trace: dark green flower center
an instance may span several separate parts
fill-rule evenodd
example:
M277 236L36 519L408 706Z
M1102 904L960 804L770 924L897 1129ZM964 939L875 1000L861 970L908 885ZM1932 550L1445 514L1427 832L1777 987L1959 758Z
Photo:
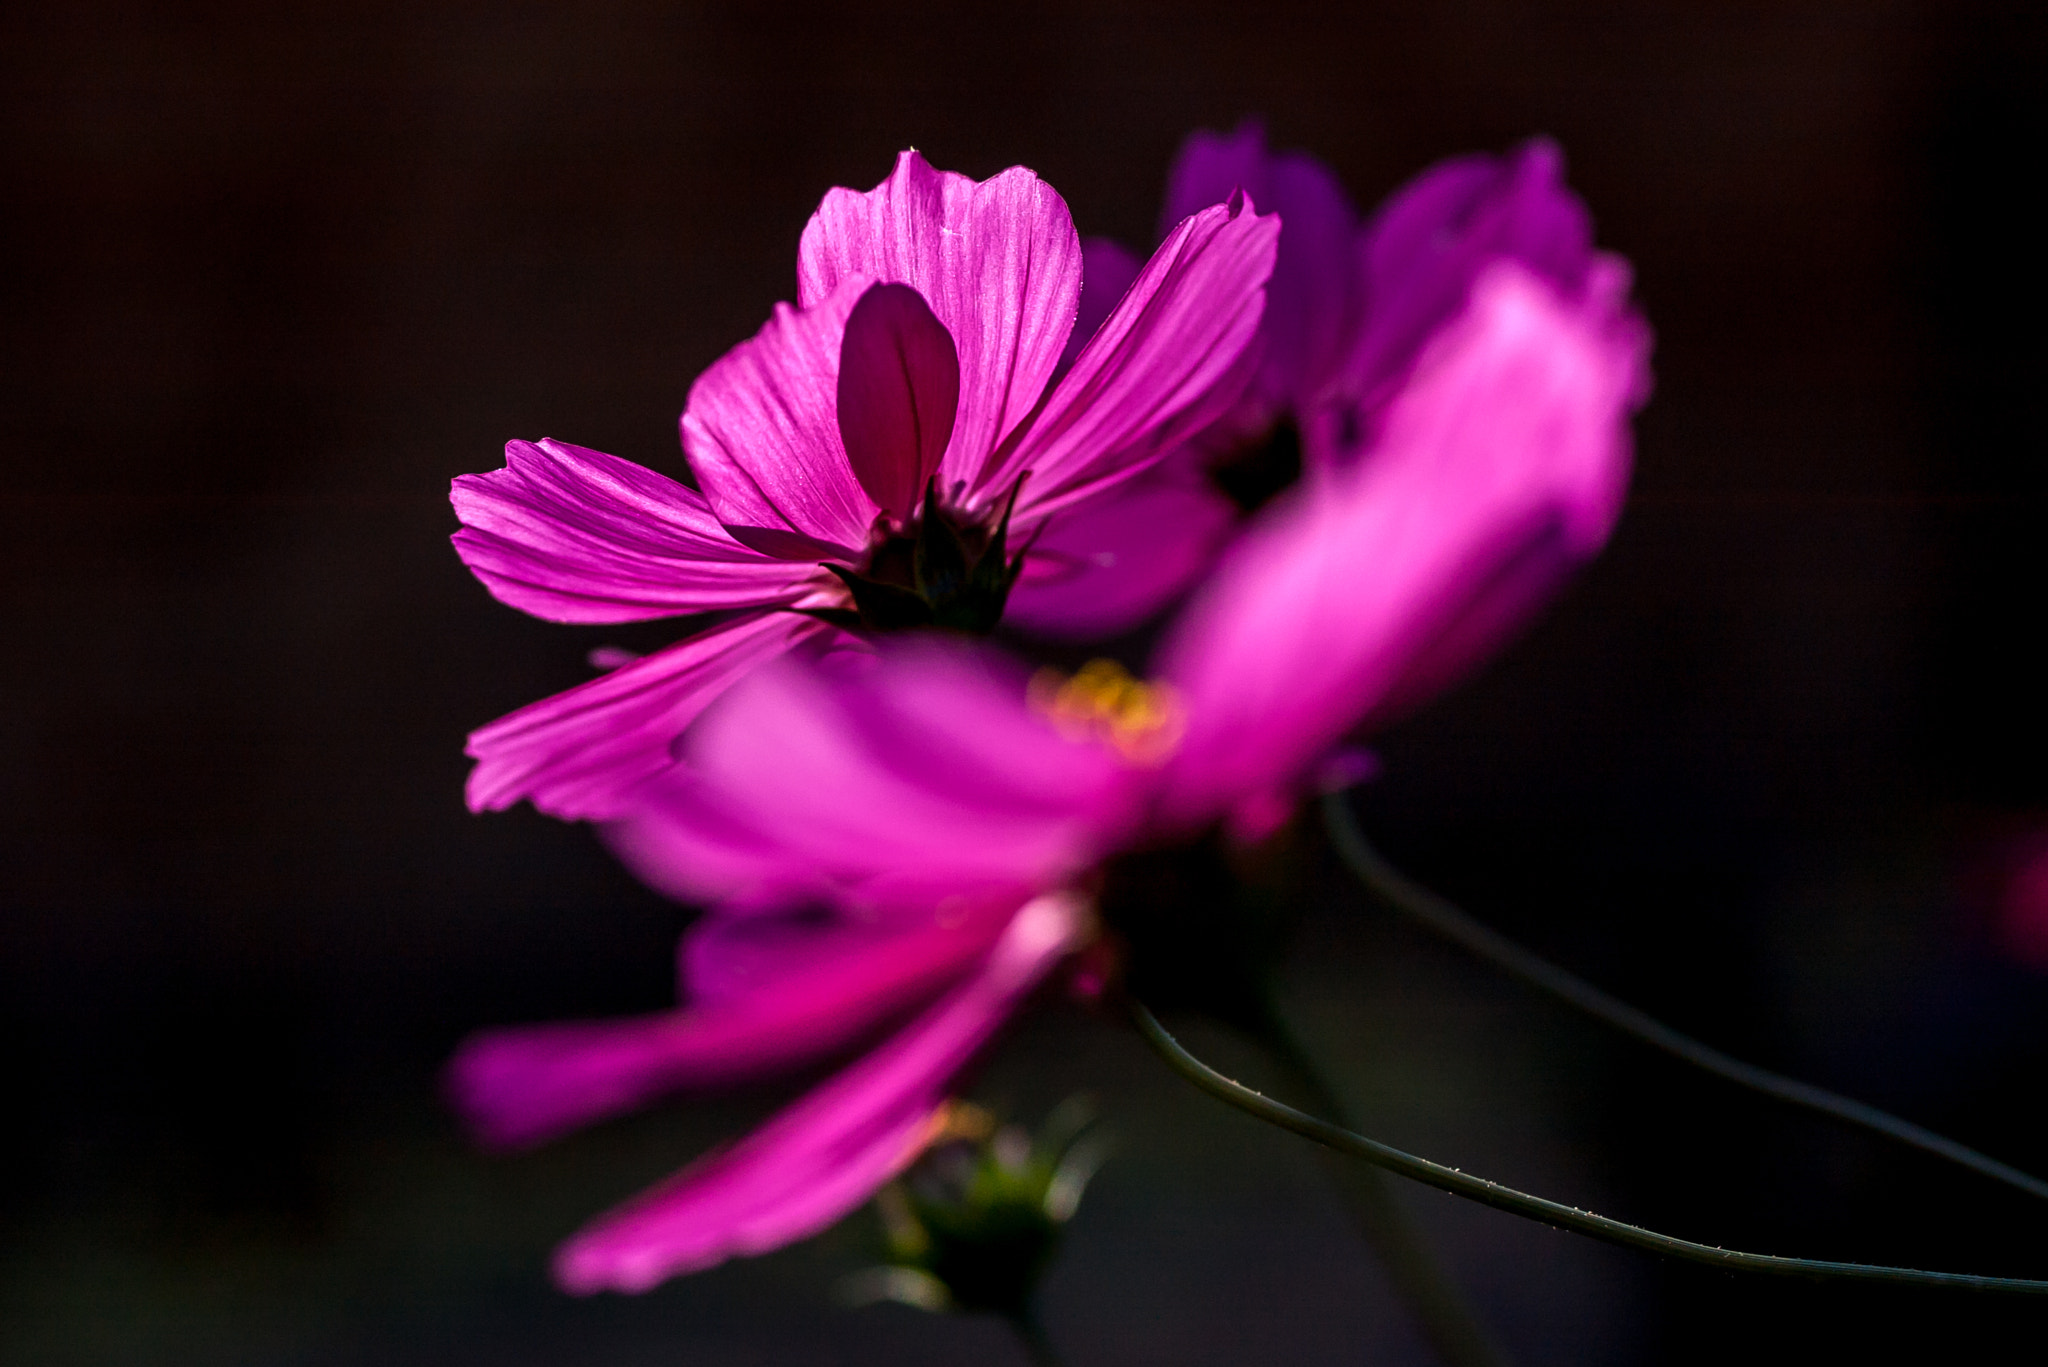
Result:
M999 623L1009 593L1022 567L1024 551L1008 557L1007 536L1018 487L1013 486L1000 517L992 527L964 519L939 505L935 480L928 485L917 522L888 537L876 547L862 573L829 562L824 566L848 588L853 607L811 610L808 614L849 630L878 631L934 628L986 635Z

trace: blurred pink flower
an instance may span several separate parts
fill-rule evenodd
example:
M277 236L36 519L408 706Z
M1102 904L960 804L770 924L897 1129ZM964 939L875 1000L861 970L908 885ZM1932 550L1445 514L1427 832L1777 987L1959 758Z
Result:
M601 624L717 611L732 615L681 642L493 722L470 736L472 809L502 809L525 797L554 816L595 820L619 814L628 789L672 764L672 745L702 708L744 673L801 645L821 646L834 629L808 612L852 609L845 575L888 576L892 537L905 558L928 482L947 526L974 549L989 545L1011 499L1009 538L1026 545L1064 513L1081 518L1233 402L1259 316L1280 225L1229 193L1180 221L1060 371L1082 288L1082 250L1064 202L1030 171L1016 167L981 183L935 170L912 150L874 191L828 193L801 237L798 306L781 305L761 332L717 361L693 386L680 428L696 489L620 458L552 441L510 443L504 469L454 481L457 552L499 600L552 621ZM1155 608L1160 577L1151 559L1159 519L1201 515L1149 491L1117 517L1084 525L1110 543L1064 568L1094 580L1091 627L1110 628ZM984 612L999 613L1011 585L1006 572L976 585ZM1027 612L1037 587L1026 581L1014 591Z
M1332 170L1306 153L1270 150L1255 120L1227 135L1198 130L1185 141L1168 174L1161 233L1203 205L1221 201L1240 188L1263 208L1278 212L1283 228L1253 354L1254 375L1235 405L1133 485L1127 506L1107 504L1049 527L1019 585L1034 590L1009 613L1010 622L1050 639L1085 640L1101 636L1106 615L1119 625L1168 603L1206 567L1239 517L1219 486L1255 504L1291 478L1296 458L1313 471L1351 462L1375 445L1378 425L1430 338L1463 310L1474 281L1495 261L1517 262L1571 299L1625 267L1594 249L1590 215L1563 182L1563 158L1554 144L1537 139L1504 156L1472 155L1440 162L1398 189L1363 223ZM1139 258L1111 239L1087 238L1081 243L1086 263L1076 338L1085 337L1141 269ZM1087 570L1133 557L1138 567L1121 582L1138 603L1103 596L1104 576Z
M1353 732L1447 681L1521 620L1569 569L1602 547L1618 515L1629 468L1628 416L1647 394L1647 330L1626 302L1626 272L1606 269L1574 297L1514 264L1495 264L1412 368L1367 457L1304 484L1266 510L1169 629L1149 685L1100 664L1062 681L1034 675L1002 653L951 639L903 636L866 655L766 667L719 699L684 741L684 763L651 783L612 834L620 854L654 885L716 907L690 936L691 980L703 1003L679 1014L611 1025L555 1026L478 1037L455 1065L458 1090L487 1130L516 1137L552 1131L676 1083L840 1046L953 982L952 995L754 1136L577 1235L558 1266L568 1286L629 1288L805 1233L850 1210L912 1155L921 1132L912 1121L1027 988L1089 934L1080 888L1101 861L1136 842L1187 836L1218 820L1254 836L1286 813ZM755 951L753 977L719 996L737 946ZM757 1034L716 1035L734 1020L767 1020ZM821 1012L809 995L828 983L833 1006Z
M1384 409L1435 332L1463 310L1474 281L1496 261L1515 261L1569 298L1583 294L1596 268L1611 272L1617 263L1594 250L1590 215L1563 182L1563 160L1555 145L1539 138L1503 157L1477 153L1440 162L1399 188L1363 223L1330 168L1301 151L1271 152L1256 120L1227 135L1204 131L1189 136L1169 174L1161 229L1237 186L1282 217L1283 236L1269 288L1257 377L1222 426L1242 438L1262 436L1278 420L1300 423L1313 461L1355 456L1370 437L1371 417ZM1134 274L1137 262L1115 243L1084 241L1092 274Z

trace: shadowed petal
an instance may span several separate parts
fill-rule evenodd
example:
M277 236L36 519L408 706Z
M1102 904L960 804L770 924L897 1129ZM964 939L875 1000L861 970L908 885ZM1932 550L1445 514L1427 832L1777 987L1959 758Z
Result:
M1372 414L1390 402L1430 336L1463 309L1475 279L1495 261L1513 260L1573 298L1585 287L1595 260L1591 219L1584 205L1564 184L1562 155L1553 143L1537 139L1505 157L1477 155L1452 159L1431 168L1396 192L1369 221L1359 239L1359 268L1364 278L1365 314L1341 378L1342 396L1362 409L1367 421L1350 421L1354 442L1370 440ZM1311 441L1311 455L1350 453L1328 432L1318 432ZM1622 267L1616 258L1607 258L1609 271Z
M960 385L960 366L952 339L914 289L900 284L872 285L853 308L846 324L837 383L838 422L844 446L857 479L872 500L898 520L908 521L939 464L954 428Z
M810 589L816 566L773 560L732 540L699 492L637 464L586 448L545 440L508 443L504 469L454 479L450 499L464 527L452 537L461 559L499 600L547 620L576 623L619 622L796 600Z
M903 639L887 654L834 670L790 664L760 671L728 695L690 735L685 756L731 819L759 833L790 867L836 881L844 904L886 907L988 898L1047 887L1089 864L1135 817L1135 783L1112 751L1091 741L1066 739L1024 705L1026 681L1020 668L997 653L945 639Z
M1236 507L1199 474L1172 461L1051 518L1035 543L1005 608L1006 623L1047 639L1098 639L1136 627L1166 607L1207 568L1236 520Z
M543 811L566 820L601 819L621 814L631 788L671 765L673 743L701 710L747 671L832 628L795 613L774 611L743 615L581 685L519 709L471 733L466 753L476 761L465 793L471 810L501 810L526 797Z
M1292 784L1349 729L1417 696L1409 681L1446 682L1451 667L1468 665L1556 582L1563 569L1598 551L1618 514L1629 465L1628 414L1646 393L1647 331L1622 301L1619 280L1574 303L1517 266L1498 264L1480 279L1466 314L1434 342L1388 415L1382 440L1362 464L1298 490L1243 537L1178 622L1162 653L1161 676L1181 692L1190 725L1161 785L1166 820L1194 826Z
M1189 136L1169 173L1162 231L1185 216L1225 200L1240 188L1263 209L1280 215L1282 230L1261 329L1265 345L1257 379L1246 401L1250 408L1234 424L1253 431L1312 399L1327 384L1354 338L1361 307L1356 213L1333 173L1318 160L1300 152L1270 153L1260 124L1250 120L1229 136L1203 131Z
M681 423L682 444L713 511L739 541L784 559L857 559L865 550L878 508L858 482L842 442L837 414L838 371L847 318L870 282L849 278L841 289L800 311L781 304L756 337L735 347L703 373L692 387Z
M807 307L834 294L848 278L905 283L922 295L957 346L961 382L958 415L943 468L945 484L972 480L989 451L1033 409L1047 384L1071 330L1082 283L1081 247L1064 201L1032 172L1017 166L979 183L958 174L936 171L915 150L902 153L891 176L866 194L842 188L829 191L804 231L799 251L799 298Z
M1059 383L1027 431L976 486L987 500L1029 471L1017 508L1019 528L1029 528L1042 516L1142 470L1226 410L1242 390L1246 349L1256 334L1279 232L1277 217L1256 215L1249 201L1239 198L1192 215L1170 234Z
M561 1249L554 1264L558 1283L573 1292L646 1290L666 1278L714 1265L731 1257L760 1254L818 1232L848 1213L915 1159L934 1133L936 1112L948 1083L1027 994L1085 934L1085 910L1070 896L1056 892L1022 906L973 977L888 1042L785 1110L739 1144L701 1159L665 1183L586 1228Z
M688 764L678 764L661 772L636 789L620 814L600 827L605 844L644 884L681 903L737 911L773 911L831 902L836 885L813 869L789 858L770 833L754 827Z
M690 1008L629 1019L556 1023L480 1032L465 1040L448 1066L447 1091L479 1140L496 1148L534 1145L600 1118L623 1113L675 1088L722 1084L811 1062L846 1047L890 1018L935 997L985 953L1007 918L986 915L957 925L877 928L837 921L820 924L773 917L708 918L684 937L691 975L713 989L694 995Z

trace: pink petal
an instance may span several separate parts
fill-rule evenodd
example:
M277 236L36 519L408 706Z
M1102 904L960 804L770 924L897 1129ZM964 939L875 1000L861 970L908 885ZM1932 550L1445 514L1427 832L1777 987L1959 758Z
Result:
M509 442L503 470L457 477L450 498L464 527L452 538L462 560L500 601L548 620L576 623L618 622L796 600L814 587L815 565L775 561L732 540L699 492L629 461L563 442Z
M795 613L772 611L746 614L561 693L526 706L471 733L466 753L476 761L465 792L472 811L501 810L524 798L551 815L570 820L603 819L621 814L635 785L672 765L672 745L701 710L747 671L832 628Z
M1073 323L1082 281L1080 244L1064 201L1031 171L1016 166L980 184L958 174L938 172L913 150L902 153L891 176L867 194L839 188L828 193L804 231L799 254L799 298L807 307L833 294L851 277L909 284L924 298L957 345L961 380L959 411L943 468L946 483L973 482L986 456L1035 407L1053 371Z
M1256 333L1279 234L1278 218L1257 216L1248 200L1238 198L1190 217L1170 234L1054 389L1042 413L977 487L1001 492L1029 472L1018 506L1018 526L1027 529L1043 516L1140 472L1226 410L1236 399L1248 374L1246 352Z
M1495 261L1516 261L1572 298L1583 292L1595 261L1591 219L1582 202L1564 185L1562 156L1554 144L1537 139L1505 157L1478 155L1453 159L1434 166L1397 191L1375 214L1359 238L1359 268L1364 279L1365 313L1350 354L1343 363L1342 392L1364 415L1347 420L1355 441L1370 438L1371 416L1390 402L1432 334L1462 312L1474 281ZM1317 432L1309 454L1346 458L1351 450L1331 432Z
M1061 355L1057 373L1063 374L1072 364L1083 347L1107 319L1142 270L1144 262L1135 254L1112 239L1091 237L1082 239L1084 274L1076 319Z
M1274 153L1266 149L1263 127L1253 120L1227 136L1204 131L1189 136L1169 173L1162 229L1207 206L1225 201L1238 188L1281 219L1282 229L1261 329L1266 346L1253 392L1246 397L1253 410L1238 419L1237 425L1254 430L1310 401L1327 384L1354 339L1362 303L1356 240L1357 216L1340 184L1326 165L1300 152Z
M498 1148L534 1145L595 1120L632 1110L670 1089L726 1083L814 1061L849 1045L891 1017L931 999L984 955L1004 924L1003 917L984 916L959 925L880 929L839 922L804 927L780 918L709 918L685 939L696 977L714 979L718 990L686 1009L630 1019L557 1023L481 1032L464 1041L448 1067L448 1093L481 1141Z
M857 479L873 501L899 520L909 520L942 458L954 426L959 397L960 367L953 340L915 290L900 284L872 285L853 308L846 324L837 383L838 422L844 446Z
M1296 782L1347 730L1414 696L1408 682L1420 672L1442 683L1447 658L1466 665L1508 625L1502 607L1524 614L1561 571L1599 550L1617 517L1629 466L1628 414L1645 393L1648 334L1613 287L1573 303L1519 267L1499 263L1480 279L1465 317L1439 335L1387 417L1383 438L1362 465L1302 488L1273 509L1243 538L1179 620L1162 653L1162 676L1180 690L1191 720L1162 783L1163 816L1170 824L1197 825Z
M1007 921L1015 906L978 906L963 915L939 917L930 906L894 916L841 915L813 905L774 913L714 911L698 921L682 936L677 957L680 998L699 1008L729 1007L781 995L811 995L829 984L927 973L916 964L950 964L983 951Z
M737 539L771 555L794 560L857 559L864 554L879 507L860 486L842 442L837 414L838 371L847 318L871 282L849 277L842 288L799 311L783 304L755 337L729 351L694 383L680 424L684 450L712 508Z
M1052 967L1085 933L1086 909L1068 894L1050 894L1020 908L975 975L888 1042L785 1110L737 1145L699 1160L662 1185L593 1223L562 1247L554 1264L558 1282L571 1292L644 1291L669 1277L715 1265L733 1256L758 1255L820 1231L851 1211L913 1160L933 1135L935 1113L950 1080Z
M834 900L857 906L960 904L1041 890L1088 866L1136 819L1137 781L1113 751L1088 739L1068 740L1024 705L1027 683L1020 669L996 653L945 639L898 638L864 669L823 670L794 662L759 672L707 714L688 740L685 757L727 815L775 849L792 877L823 876L842 889Z
M1236 508L1199 474L1170 459L1151 471L1051 518L1035 543L1005 608L1005 623L1042 637L1063 640L1102 638L1134 628L1161 611L1207 569L1236 520Z
M635 876L658 892L684 904L736 910L775 911L833 901L838 886L811 867L790 859L771 833L756 828L690 765L678 764L663 771L636 788L621 812L602 826L604 842Z

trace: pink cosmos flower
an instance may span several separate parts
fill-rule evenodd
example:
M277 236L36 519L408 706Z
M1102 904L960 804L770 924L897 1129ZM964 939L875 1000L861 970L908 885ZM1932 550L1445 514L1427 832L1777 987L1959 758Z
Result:
M630 1288L798 1237L849 1211L914 1156L948 1080L1033 985L1090 935L1085 889L1094 867L1135 842L1187 836L1220 819L1245 835L1269 828L1350 734L1447 680L1607 539L1619 511L1629 467L1628 414L1646 397L1648 333L1626 302L1626 268L1603 257L1575 295L1510 262L1486 270L1464 309L1415 360L1363 457L1303 485L1268 508L1169 629L1148 685L1103 665L1050 681L996 651L945 638L898 637L874 655L775 664L724 695L689 734L680 764L617 829L621 853L656 885L720 905L689 937L690 985L724 984L686 1013L606 1025L561 1026L479 1037L455 1069L471 1111L503 1135L548 1132L713 1071L843 1044L936 997L910 1024L755 1134L575 1236L556 1266L571 1289ZM828 983L835 995L822 1007L805 995Z
M600 624L710 612L729 615L677 644L493 722L470 736L472 809L502 809L523 798L564 819L618 816L633 786L670 766L672 746L704 706L743 674L796 648L821 648L857 616L872 625L993 625L1041 535L1071 517L1088 536L1101 534L1104 502L1233 402L1261 310L1280 225L1229 193L1179 222L1062 367L1082 288L1082 250L1064 202L1030 171L1016 167L981 183L934 170L913 150L873 192L831 191L801 237L797 306L780 306L762 331L715 363L692 387L680 430L696 488L616 457L554 441L510 443L504 469L454 481L457 552L499 600L552 621ZM1145 531L1066 566L1066 580L1092 581L1097 626L1152 610L1161 578L1148 554L1156 525L1189 515L1185 499L1152 489L1126 496L1110 523ZM1027 611L1036 581L1016 585Z
M1101 576L1084 573L1104 560L1144 566L1142 607L1156 609L1177 596L1207 566L1239 519L1233 499L1255 505L1292 479L1300 462L1313 471L1350 462L1373 445L1376 424L1433 334L1463 309L1474 280L1495 261L1515 261L1570 296L1582 294L1597 266L1590 214L1564 184L1562 155L1552 142L1537 139L1504 156L1474 155L1441 161L1396 191L1363 222L1331 169L1304 152L1268 150L1261 125L1251 120L1229 135L1199 130L1185 141L1169 172L1160 232L1239 188L1282 219L1283 230L1259 328L1255 374L1239 400L1183 448L1132 485L1133 519L1110 505L1050 527L1019 585L1034 591L1014 606L1008 620L1044 638L1072 640L1099 638L1105 614L1133 620L1121 599L1101 597ZM1079 337L1140 271L1140 259L1110 239L1087 238Z

